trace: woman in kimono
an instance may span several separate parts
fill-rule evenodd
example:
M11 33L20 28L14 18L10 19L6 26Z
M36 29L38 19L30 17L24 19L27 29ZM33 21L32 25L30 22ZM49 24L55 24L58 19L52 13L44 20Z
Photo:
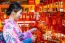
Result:
M32 37L32 32L33 32L37 29L35 28L34 28L23 33L20 29L18 24L16 22L20 17L22 13L22 9L23 10L19 3L15 2L11 3L9 7L6 12L6 14L10 17L4 21L5 25L4 23L3 32L3 36L6 42L7 43L32 43L33 38Z

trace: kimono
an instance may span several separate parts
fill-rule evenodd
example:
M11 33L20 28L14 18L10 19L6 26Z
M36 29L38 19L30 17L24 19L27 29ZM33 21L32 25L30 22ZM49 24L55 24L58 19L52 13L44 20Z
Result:
M6 42L7 43L32 43L32 35L31 31L27 31L23 33L20 29L18 25L14 20L9 18L10 19L6 19L5 22L3 29L3 36Z

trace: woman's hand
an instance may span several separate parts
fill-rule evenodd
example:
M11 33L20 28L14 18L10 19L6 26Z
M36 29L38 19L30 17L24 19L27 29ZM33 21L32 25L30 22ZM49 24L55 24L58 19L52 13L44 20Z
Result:
M32 37L32 42L35 42L37 37L34 33Z

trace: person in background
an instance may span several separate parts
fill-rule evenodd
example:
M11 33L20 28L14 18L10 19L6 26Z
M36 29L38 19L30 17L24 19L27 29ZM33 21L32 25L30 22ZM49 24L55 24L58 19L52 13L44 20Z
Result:
M17 25L17 21L20 17L22 13L23 9L20 5L20 4L16 2L12 2L6 12L6 14L10 17L8 19L4 20L3 35L4 39L5 39L6 43L32 43L32 42L34 38L32 36L32 32L33 32L37 29L35 28L34 28L23 33L20 29L18 23Z

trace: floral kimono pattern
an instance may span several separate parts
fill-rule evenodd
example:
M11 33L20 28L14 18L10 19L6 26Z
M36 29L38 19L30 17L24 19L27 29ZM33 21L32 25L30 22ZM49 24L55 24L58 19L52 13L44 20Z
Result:
M32 36L32 35L31 31L29 31L22 33L18 25L14 20L10 19L6 19L5 22L3 29L3 35L6 42L7 43L25 43L22 41L28 38L31 38ZM21 39L20 41L20 37L22 37Z

